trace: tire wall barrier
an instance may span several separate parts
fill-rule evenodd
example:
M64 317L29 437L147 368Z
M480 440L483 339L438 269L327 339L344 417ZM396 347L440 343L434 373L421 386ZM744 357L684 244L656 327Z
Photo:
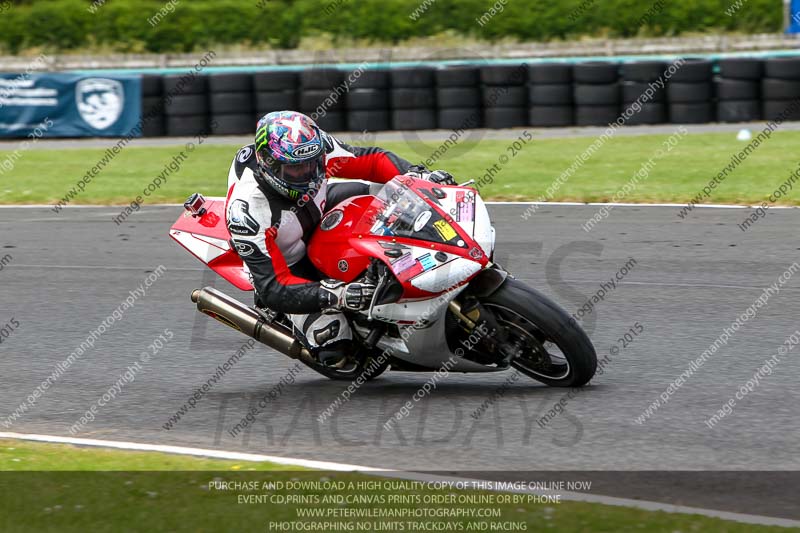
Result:
M674 62L648 60L625 62L532 63L528 64L424 66L353 70L326 68L202 74L187 80L185 76L151 74L141 75L142 136L252 135L258 118L271 111L294 109L310 115L324 130L341 131L423 130L428 129L461 130L484 128L604 126L625 116L624 125L661 124L733 123L775 119L800 120L800 56L760 58L686 59Z
M705 59L686 59L680 64L649 60L626 62L541 63L485 66L461 65L442 67L426 66L348 71L332 68L215 74L200 77L162 107L164 114L150 121L143 135L190 135L209 129L210 120L215 122L213 134L250 134L260 116L273 110L296 109L313 117L323 129L334 131L363 131L537 127L604 126L615 121L628 109L625 125L677 123L744 122L775 118L800 97L800 57L764 58L724 58L716 62ZM163 94L170 94L179 76L145 75L142 82L142 112L157 106ZM800 105L791 107L786 120L800 120Z

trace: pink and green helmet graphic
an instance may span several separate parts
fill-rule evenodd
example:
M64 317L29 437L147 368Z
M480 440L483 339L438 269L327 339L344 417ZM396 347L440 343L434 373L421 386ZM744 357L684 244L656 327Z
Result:
M261 118L257 125L255 140L256 152L262 160L270 158L277 162L292 164L302 162L318 156L323 149L323 144L314 121L304 114L292 111L276 111L268 114Z

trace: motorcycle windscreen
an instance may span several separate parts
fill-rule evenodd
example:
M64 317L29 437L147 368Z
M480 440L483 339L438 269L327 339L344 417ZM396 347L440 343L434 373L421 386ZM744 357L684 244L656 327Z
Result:
M369 227L368 233L378 236L392 236L405 237L458 246L464 246L463 241L451 223L447 221L401 179L395 178L383 187L365 213L364 218L361 222Z

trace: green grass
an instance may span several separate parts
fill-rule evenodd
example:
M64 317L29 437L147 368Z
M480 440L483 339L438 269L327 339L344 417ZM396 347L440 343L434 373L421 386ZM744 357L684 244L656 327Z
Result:
M131 452L7 440L0 440L0 532L47 532L190 531L195 532L230 531L269 531L268 522L297 521L298 508L457 508L500 509L501 517L486 521L524 523L529 531L586 532L730 532L787 532L791 529L748 525L699 516L645 511L629 508L571 502L559 503L499 503L465 504L427 503L422 505L373 503L339 505L335 503L301 504L240 503L238 495L283 494L323 497L338 494L378 495L387 498L397 494L425 497L456 495L490 495L497 500L499 493L431 489L417 486L396 490L386 487L367 490L327 490L301 489L289 491L243 490L222 491L208 487L212 480L273 482L310 481L364 482L387 481L376 477L353 474L315 472L263 463L248 463L166 455L148 452ZM466 523L482 519L428 518L430 522ZM336 518L340 521L356 523L358 518Z
M238 462L208 458L146 452L137 452L91 447L82 447L0 439L0 471L40 471L44 472L57 471L226 471L267 471L308 470L304 468L258 462Z
M687 202L745 146L733 133L714 134L691 134L681 140L673 151L656 161L649 175L622 202ZM0 204L55 203L103 156L103 149L77 149L21 151L15 156L9 151L0 151L0 163L10 157L17 162L12 170L0 173ZM560 201L608 201L658 149L668 136L662 135L616 136L599 149L550 199ZM496 174L492 183L482 188L483 197L491 199L535 200L543 196L548 187L596 138L535 139L529 143ZM776 132L748 157L704 203L759 203L787 179L800 160L796 148L800 142L800 132ZM128 146L101 172L72 203L91 204L126 204L133 201L183 147L136 148ZM228 169L237 146L204 145L188 154L178 172L168 176L166 184L151 196L144 198L144 203L182 202L191 192L200 191L207 195L224 195ZM460 143L432 166L449 170L460 180L479 177L503 155L510 156L506 140L485 140L469 142ZM439 143L393 142L382 145L415 162L427 159ZM797 206L800 202L796 188L777 203Z

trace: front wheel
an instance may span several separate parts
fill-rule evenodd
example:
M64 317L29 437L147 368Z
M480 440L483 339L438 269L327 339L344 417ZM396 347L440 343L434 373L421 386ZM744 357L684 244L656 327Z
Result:
M510 364L516 369L534 379L551 386L566 387L576 387L584 385L594 376L597 365L596 353L590 339L576 321L564 309L540 292L509 276L493 294L479 299L483 308L491 312L505 336L505 348L515 352Z

